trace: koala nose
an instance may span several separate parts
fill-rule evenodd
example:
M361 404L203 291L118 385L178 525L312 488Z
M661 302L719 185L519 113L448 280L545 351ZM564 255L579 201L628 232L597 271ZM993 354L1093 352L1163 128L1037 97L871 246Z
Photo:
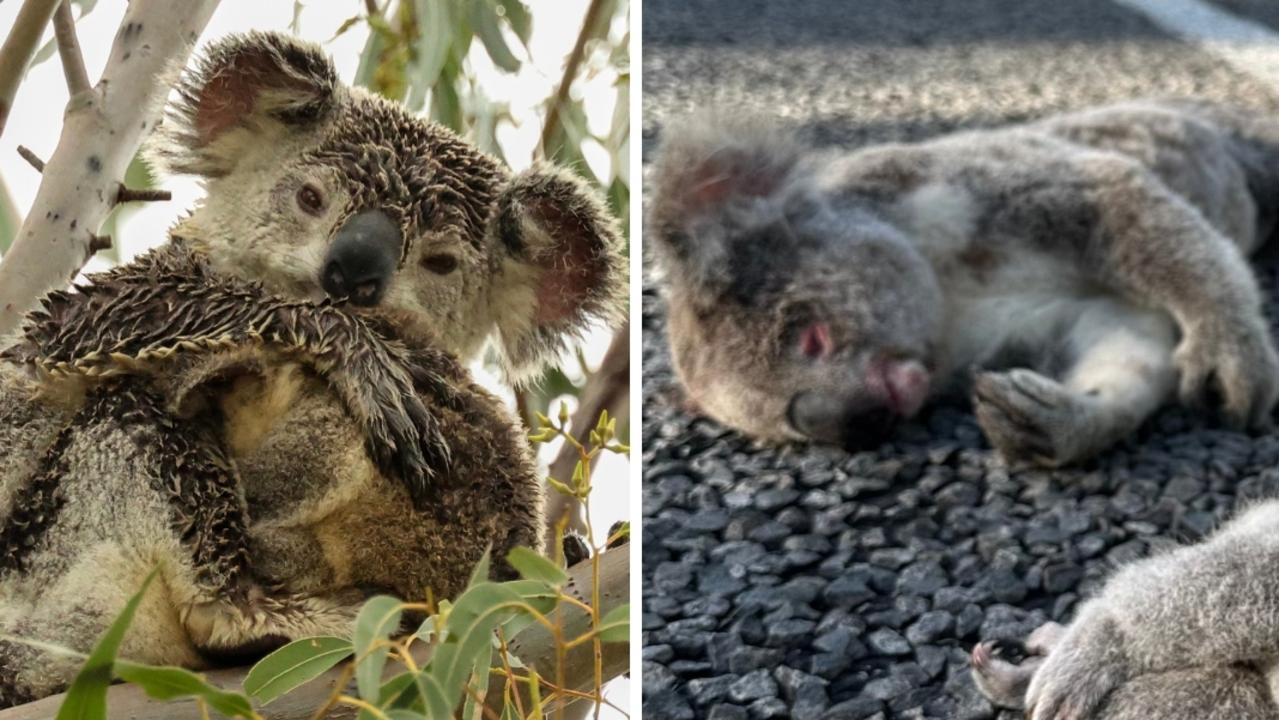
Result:
M347 298L358 306L374 306L380 301L398 265L402 247L402 237L398 225L381 210L365 210L350 217L336 233L330 246L322 268L321 285L330 296L336 298Z
M787 419L793 429L808 438L819 442L840 445L854 451L872 448L882 443L892 432L896 423L896 416L887 408L871 406L829 393L813 391L804 391L792 396L787 409Z

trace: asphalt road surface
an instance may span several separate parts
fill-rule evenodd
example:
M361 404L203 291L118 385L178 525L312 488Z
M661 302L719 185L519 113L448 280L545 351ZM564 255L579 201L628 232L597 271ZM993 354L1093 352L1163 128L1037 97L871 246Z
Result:
M993 457L966 406L939 407L897 433L885 447L859 454L810 447L764 448L682 409L667 357L659 282L647 281L644 302L644 667L645 718L1015 718L998 714L977 694L968 676L967 653L978 638L1021 636L1047 619L1069 620L1080 598L1096 590L1114 565L1202 537L1247 499L1279 494L1279 436L1252 437L1223 430L1210 419L1172 408L1160 414L1137 436L1088 466L1055 472L1010 472ZM846 148L879 141L918 139L960 128L996 125L1118 99L1168 94L1226 99L1279 111L1278 93L1193 43L1173 38L1144 16L1109 0L880 0L876 1L644 0L643 134L646 160L668 120L712 103L780 117L821 147ZM1279 30L1279 5L1268 0L1219 0L1217 6ZM1278 260L1257 263L1274 309Z

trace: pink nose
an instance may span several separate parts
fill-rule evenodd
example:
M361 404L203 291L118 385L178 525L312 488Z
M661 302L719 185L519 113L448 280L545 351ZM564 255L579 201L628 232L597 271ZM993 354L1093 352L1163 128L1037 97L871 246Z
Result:
M872 378L871 382L872 388L882 392L884 402L897 416L910 417L917 413L924 404L928 396L930 385L930 376L928 370L918 360L887 360L877 367L878 372L872 371L872 376L878 375L878 383ZM874 388L877 384L882 384L882 388Z

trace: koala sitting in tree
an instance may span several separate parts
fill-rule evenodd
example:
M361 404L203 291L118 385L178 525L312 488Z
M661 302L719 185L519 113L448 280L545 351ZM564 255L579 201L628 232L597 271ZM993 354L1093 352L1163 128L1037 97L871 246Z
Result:
M416 600L454 596L486 548L499 560L516 544L540 549L542 488L517 423L495 398L475 385L450 355L473 356L491 336L512 379L529 374L590 322L618 317L624 288L619 239L606 213L584 184L545 165L515 175L447 130L407 114L401 107L338 83L332 65L319 49L278 34L257 33L217 42L179 87L179 98L151 152L165 169L202 176L209 196L171 231L171 243L72 292L52 294L8 346L0 370L0 438L9 453L0 480L0 632L87 649L154 566L161 569L121 652L134 660L200 667L305 635L348 632L352 615L369 592L387 592ZM55 692L69 680L77 665L7 641L0 644L0 706Z
M807 439L862 447L882 440L896 420L912 416L936 395L968 389L987 439L1008 459L1053 467L1091 457L1130 433L1169 399L1197 404L1215 390L1228 423L1238 427L1266 425L1279 393L1279 361L1261 311L1259 290L1245 258L1273 234L1279 217L1279 124L1245 110L1192 101L1146 101L1105 107L998 130L967 132L920 143L875 146L844 154L806 151L795 139L757 123L704 119L668 128L654 168L647 230L667 286L670 343L676 370L695 407L749 434L771 440Z
M1272 691L1279 679L1279 593L1274 566L1279 560L1279 501L1268 501L1247 510L1204 542L1136 562L1118 571L1099 596L1081 605L1069 628L1050 623L1036 630L1022 647L1007 642L982 642L972 652L973 675L980 690L997 705L1024 710L1030 720L1279 720L1279 706Z

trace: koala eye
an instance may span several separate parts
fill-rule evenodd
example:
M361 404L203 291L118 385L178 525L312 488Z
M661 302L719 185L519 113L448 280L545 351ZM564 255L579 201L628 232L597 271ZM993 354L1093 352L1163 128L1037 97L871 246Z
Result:
M298 204L301 209L310 215L317 216L323 212L324 208L324 200L323 195L319 189L314 185L310 183L306 183L298 190L296 198Z
M799 336L799 350L806 357L813 360L823 359L830 355L834 348L829 325L822 322L817 322L804 327Z
M454 255L446 254L429 255L422 260L423 267L436 274L445 275L450 273L457 269L458 265L458 259Z

